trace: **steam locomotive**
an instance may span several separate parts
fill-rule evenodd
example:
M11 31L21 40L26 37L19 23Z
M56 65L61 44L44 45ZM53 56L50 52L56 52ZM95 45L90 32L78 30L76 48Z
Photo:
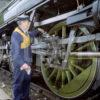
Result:
M45 82L51 91L60 97L68 99L72 99L77 98L83 95L89 93L87 94L92 93L89 91L94 91L98 89L100 86L100 67L99 69L100 63L99 59L100 55L100 42L99 44L100 38L100 0L14 0L5 7L0 14L0 63L1 65L9 63L9 69L11 69L12 63L11 63L9 51L10 51L10 38L13 31L16 26L17 25L15 21L17 17L18 16L24 13L30 16L31 16L33 12L35 12L33 15L32 25L31 29L41 27L47 31L47 33L45 33L41 36L34 38L32 44L31 48L34 56L35 54L35 58L33 57L36 67L37 65L36 70L40 71L43 77Z

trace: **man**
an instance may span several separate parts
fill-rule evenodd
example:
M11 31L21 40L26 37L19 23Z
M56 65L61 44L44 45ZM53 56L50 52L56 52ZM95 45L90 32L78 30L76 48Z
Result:
M14 99L12 100L29 100L29 91L31 76L31 66L30 68L32 61L32 57L31 46L31 42L30 37L33 37L37 35L41 32L43 33L44 32L43 30L39 28L38 30L34 30L34 31L29 33L28 31L30 26L30 23L29 16L25 15L22 15L18 17L17 20L18 27L16 28L15 29L11 37L11 53L13 64L13 77L14 75L13 80L13 89Z

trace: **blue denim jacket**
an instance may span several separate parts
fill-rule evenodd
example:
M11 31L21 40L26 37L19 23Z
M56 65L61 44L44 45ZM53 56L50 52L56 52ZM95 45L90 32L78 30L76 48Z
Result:
M11 56L13 64L14 65L21 67L24 63L26 63L30 65L32 62L32 55L31 46L30 44L27 48L21 49L20 44L21 46L21 43L23 40L22 36L17 32L13 32L11 38ZM39 31L35 30L31 32L29 32L30 37L32 38L38 35L39 33Z

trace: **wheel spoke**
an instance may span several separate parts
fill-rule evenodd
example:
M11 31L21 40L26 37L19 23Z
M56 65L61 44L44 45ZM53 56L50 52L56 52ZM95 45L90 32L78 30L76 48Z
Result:
M62 37L64 37L65 39L66 35L66 26L62 26Z
M55 31L55 37L58 33L58 31Z
M87 43L83 45L74 51L80 51L89 46L90 46L91 43Z
M45 72L46 71L50 68L48 66L50 65L46 64L48 63L44 64L45 68Z
M76 77L77 75L77 74L72 66L69 66L69 68L73 76Z
M65 79L66 77L65 78L65 73L66 72L62 71L62 84L61 88L65 87L64 86Z
M59 80L61 75L61 71L59 70L58 70L56 78L56 82Z
M79 66L75 64L71 64L71 65L81 71L84 71L84 69Z
M67 80L68 78L68 84L71 80L71 73L68 71L64 71L66 72Z
M48 80L49 80L54 76L57 71L57 69L53 69L52 73L49 75Z

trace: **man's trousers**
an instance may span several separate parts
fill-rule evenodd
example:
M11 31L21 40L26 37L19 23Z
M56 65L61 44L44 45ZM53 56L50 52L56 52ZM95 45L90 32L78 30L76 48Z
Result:
M13 97L14 99L12 100L29 100L29 91L30 87L31 75L28 75L25 70L21 71L20 68L21 67L16 66L14 66L13 73Z

